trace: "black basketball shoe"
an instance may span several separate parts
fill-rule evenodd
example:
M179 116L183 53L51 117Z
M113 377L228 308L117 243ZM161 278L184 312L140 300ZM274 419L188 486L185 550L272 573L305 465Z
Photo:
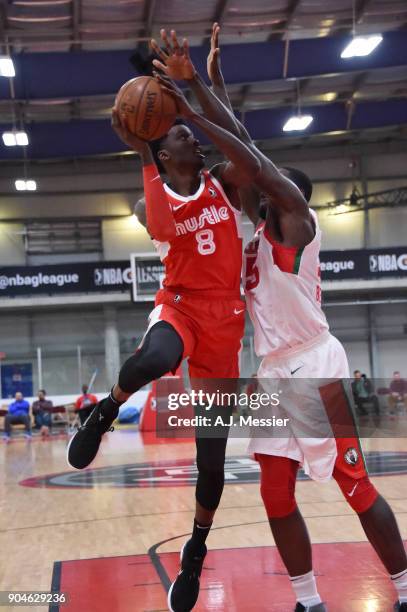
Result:
M200 577L204 560L207 553L207 548L205 544L198 555L191 547L191 539L183 547L181 554L181 568L177 577L169 589L167 601L170 612L190 612L195 605L198 598L200 586Z
M97 403L87 419L70 440L67 449L67 461L70 466L77 469L84 469L91 463L96 456L101 442L102 436L108 431L113 431L112 423L118 415L120 403L115 401L111 394ZM105 413L109 415L105 417Z
M399 603L401 602L397 601L394 606L394 611L397 612L407 612L407 602Z
M307 607L300 603L298 601L294 611L295 612L328 612L328 610L324 603L322 602L318 604L310 606Z

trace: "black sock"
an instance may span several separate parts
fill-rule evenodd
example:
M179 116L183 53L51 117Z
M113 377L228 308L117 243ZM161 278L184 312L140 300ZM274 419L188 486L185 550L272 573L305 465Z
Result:
M202 550L205 544L205 542L209 534L210 528L211 530L212 523L208 525L199 525L195 518L193 528L190 544L198 551Z
M102 401L100 409L102 413L105 417L114 419L118 416L119 409L123 402L120 402L114 398L113 393L113 387L108 397L103 400Z

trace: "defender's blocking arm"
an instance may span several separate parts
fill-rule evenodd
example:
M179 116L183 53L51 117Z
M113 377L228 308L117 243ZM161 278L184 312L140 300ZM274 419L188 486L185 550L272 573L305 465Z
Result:
M223 167L221 173L222 182L237 187L248 184L255 180L260 168L260 163L256 156L248 147L232 134L201 116L192 109L181 90L168 77L154 73L155 77L160 84L161 88L174 98L177 105L178 113L197 126L204 132L226 157L229 161Z
M239 123L232 111L230 105L223 82L223 90L226 95L228 106L224 104L206 84L196 70L190 58L188 42L185 38L181 47L179 43L175 31L171 30L171 44L165 30L161 29L161 37L165 47L165 51L160 48L155 40L150 41L152 48L162 61L153 60L153 65L172 79L179 80L185 80L197 98L206 118L213 123L229 131L236 136L247 142L247 133L242 135L242 131ZM219 54L213 55L217 49L211 47L211 52L208 58L212 55L211 67ZM215 38L212 34L212 45L215 45ZM217 72L221 74L219 66ZM212 73L215 74L215 68Z

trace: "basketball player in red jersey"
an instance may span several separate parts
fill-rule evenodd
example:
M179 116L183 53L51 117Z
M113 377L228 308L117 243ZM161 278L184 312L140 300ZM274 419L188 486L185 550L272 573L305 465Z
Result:
M255 181L258 191L264 193L263 210L265 221L260 224L252 244L247 246L246 277L246 294L255 330L255 343L258 354L264 357L258 374L258 378L345 378L350 375L343 346L330 333L320 303L319 253L321 236L316 216L308 207L313 185L303 173L294 169L286 169L283 176L263 154L257 152L262 168ZM275 541L289 574L297 599L296 612L324 612L326 608L318 593L312 567L311 544L306 526L295 500L295 482L300 462L315 480L325 480L332 473L346 500L357 514L365 533L390 575L398 594L394 610L407 612L407 561L403 543L392 510L370 481L364 463L362 451L355 431L355 436L347 439L294 439L265 438L252 440L251 447L260 463L262 475L261 491ZM223 111L217 102L196 79L192 90L200 89L200 101L208 116ZM182 51L173 33L173 49L166 43L166 57L160 53L167 66L166 72L171 75L171 68L177 51L184 54L184 64L190 63L187 46ZM165 85L178 102L182 94L171 83ZM243 126L238 126L240 136L247 142L248 135ZM254 191L250 199L259 199Z
M97 454L103 434L110 429L120 406L133 393L151 381L175 370L183 358L188 357L190 378L239 378L238 356L244 331L244 303L240 296L242 241L239 227L241 211L236 189L253 181L260 168L257 158L246 146L229 133L196 114L185 102L178 110L216 142L220 142L227 161L216 166L209 171L204 169L204 158L198 141L187 125L176 123L155 146L156 158L167 174L168 184L163 185L149 145L127 131L113 110L113 126L120 138L141 156L144 184L146 223L149 233L154 240L166 270L164 288L158 292L147 331L137 352L125 362L121 369L118 381L107 398L98 403L87 420L70 440L67 453L69 465L78 469L87 467ZM199 590L199 577L206 552L205 541L223 490L225 449L227 434L222 437L196 437L198 476L196 490L196 511L192 536L184 548L182 558L183 570L172 589L170 607L175 611L191 610L195 604Z

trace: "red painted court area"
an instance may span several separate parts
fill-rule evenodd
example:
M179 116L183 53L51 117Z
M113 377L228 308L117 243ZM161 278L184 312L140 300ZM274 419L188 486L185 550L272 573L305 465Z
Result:
M61 612L159 612L167 610L165 584L177 574L180 553L169 553L71 561L65 561L55 565L53 587L69 594L69 603L60 608ZM211 611L234 612L291 612L295 604L285 569L274 546L250 548L211 550L208 554L202 575L199 605L195 607L196 612ZM352 543L318 544L313 546L315 570L321 595L328 605L330 612L391 612L396 597L385 572L368 543Z

